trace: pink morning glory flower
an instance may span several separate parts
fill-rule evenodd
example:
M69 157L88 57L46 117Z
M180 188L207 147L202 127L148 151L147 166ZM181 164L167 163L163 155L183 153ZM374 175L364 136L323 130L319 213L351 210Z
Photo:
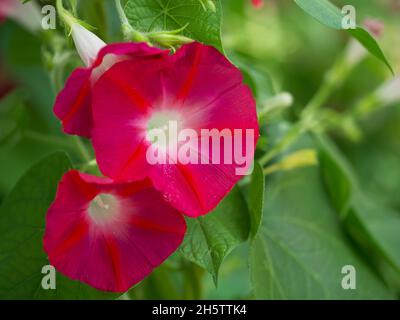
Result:
M163 54L159 59L145 59L129 60L118 63L103 74L92 88L93 129L91 135L99 167L103 174L117 181L127 181L149 177L155 186L172 205L181 212L193 217L205 214L212 210L233 187L251 165L259 132L255 102L250 90L243 82L241 72L215 48L195 42L181 47L174 55ZM195 137L188 143L165 142L159 145L149 138L153 130L171 132L168 125L172 123L176 125L178 132L188 132ZM199 161L186 162L176 156L170 149L179 149L179 154L183 147ZM153 163L149 157L149 150L165 154L166 162ZM223 144L215 148L211 141L222 132L227 133L227 140ZM132 48L136 46L144 51L153 49L143 44L131 44ZM214 130L218 131L205 136L204 131ZM206 145L207 140L210 146L204 149L198 145ZM220 161L213 161L220 156Z
M148 180L131 183L116 183L107 178L101 178L85 174L73 170L66 173L59 185L56 198L48 211L46 219L46 229L44 239L44 248L48 255L50 263L61 273L73 279L81 281L101 290L116 292L124 292L148 275L169 256L175 251L182 242L186 228L185 222L181 214L171 207L153 187Z

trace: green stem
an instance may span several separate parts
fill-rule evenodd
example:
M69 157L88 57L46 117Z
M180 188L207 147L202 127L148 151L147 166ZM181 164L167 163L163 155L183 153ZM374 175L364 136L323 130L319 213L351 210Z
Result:
M64 8L62 0L57 0L56 2L56 6L58 14L60 18L65 24L67 26L71 26L74 22L78 21L77 20L69 11Z
M116 8L121 22L123 35L127 40L131 40L137 42L149 42L149 39L144 35L140 32L134 29L129 22L126 15L124 11L120 0L115 0L115 2Z
M79 167L80 171L86 172L87 171L92 168L96 168L97 166L97 164L96 159L93 159L88 162L84 162L80 164L76 165Z
M124 11L120 0L115 0L115 3L116 7L120 20L123 25L125 24L130 26L130 24L126 16Z
M52 136L38 132L30 130L26 130L23 134L26 138L33 140L37 142L49 144L55 144L64 146L69 148L73 148L73 144L68 140L65 138L54 136Z
M185 261L183 257L181 257L182 261L181 260L182 268L184 271L184 292L185 294L184 299L189 300L193 300L191 299L197 300L202 298L202 286L201 282L202 272L195 264L191 262Z
M313 97L304 109L301 115L307 117L313 114L324 105L337 88L341 85L350 73L351 69L347 62L345 53L343 53L336 61L330 70L326 73L322 84Z
M335 87L330 81L324 81L324 82L304 109L302 114L303 116L307 116L312 114L316 112L318 109L322 107L329 98L333 92Z
M293 98L291 94L286 92L282 92L282 93L276 95L267 100L263 105L258 111L258 117L260 121L261 121L269 116L275 112L283 111L284 110L290 107L293 103Z
M306 131L313 129L317 126L316 119L318 119L319 109L323 106L333 93L337 87L341 85L349 74L350 74L351 68L346 61L345 54L342 54L337 60L331 69L326 74L320 87L310 101L303 110L299 122L292 127L280 141L277 145L276 145L266 154L260 159L261 165L265 165L275 157L285 150L296 141L299 136Z
M263 166L265 165L282 152L286 150L291 144L295 142L298 138L306 129L306 128L302 121L300 121L300 122L291 127L279 142L267 153L261 158L259 160L260 164Z
M353 109L349 111L350 116L351 115L355 118L364 118L375 111L380 109L384 105L376 95L374 92L373 94L369 95L360 101Z
M90 155L82 139L78 136L73 136L73 139L76 147L79 152L86 163L90 163L91 159L92 160Z
M303 167L314 166L318 163L317 152L313 149L301 149L303 150L296 151L288 155L278 162L271 165L263 169L264 176L266 176L279 171L288 171Z

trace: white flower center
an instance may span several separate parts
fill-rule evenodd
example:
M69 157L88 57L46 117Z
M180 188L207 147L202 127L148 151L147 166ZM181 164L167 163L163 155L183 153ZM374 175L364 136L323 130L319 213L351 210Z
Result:
M181 129L182 131L182 120L181 116L179 112L175 110L166 110L164 111L160 111L154 112L150 118L147 123L147 140L159 148L166 150L170 144L178 142L178 136Z
M89 209L89 215L92 219L96 223L100 224L108 222L114 218L119 213L120 209L119 202L116 196L109 194L99 194L90 202Z

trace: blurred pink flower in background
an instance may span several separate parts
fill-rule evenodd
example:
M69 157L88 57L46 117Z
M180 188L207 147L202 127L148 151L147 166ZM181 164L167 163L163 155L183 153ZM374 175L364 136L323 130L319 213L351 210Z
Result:
M19 0L0 0L0 22L7 18L13 19L28 30L32 32L38 31L41 27L41 21L42 17L39 6L33 2L29 2L24 4Z
M258 9L263 7L264 3L264 0L251 0L254 7L258 8Z

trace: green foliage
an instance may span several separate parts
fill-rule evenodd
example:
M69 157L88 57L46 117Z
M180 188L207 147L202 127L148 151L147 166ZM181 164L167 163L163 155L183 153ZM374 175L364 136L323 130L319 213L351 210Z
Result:
M243 196L239 188L235 187L230 193L218 206L214 211L205 216L194 219L187 219L187 233L180 249L181 252L186 258L204 268L213 276L213 279L216 285L218 281L218 271L225 257L239 244L248 239L250 226L247 205Z
M125 7L125 12L131 25L138 31L143 32L174 30L184 28L182 34L192 39L215 47L222 51L221 34L221 13L220 0L216 1L216 11L206 10L205 11L199 0L129 0Z
M361 189L350 167L339 151L325 138L319 136L321 165L321 169L334 205L344 223L353 237L365 248L369 248L377 250L382 256L390 264L400 273L400 239L399 235L400 225L400 214L373 201L372 198Z
M25 108L21 99L21 92L17 91L11 93L2 100L0 102L0 147L17 139L18 139L18 135L23 127L25 118Z
M343 16L340 10L328 0L295 0L296 3L306 12L320 22L324 24L329 27L339 30L343 30ZM394 73L392 67L385 56L378 43L366 30L359 26L354 29L348 29L347 31L356 39L372 54L380 60L385 63L392 73Z
M250 232L251 238L254 238L258 231L262 222L262 218L264 202L265 180L264 174L261 165L257 162L255 162L253 172L251 178L251 183L249 189L248 203L250 218L251 225Z
M359 256L340 228L340 223L324 191L317 168L313 167L279 174L271 181L266 195L265 202L263 225L253 242L250 252L250 270L255 297L259 299L379 299L392 297L384 285ZM353 265L357 271L357 290L343 290L341 283L343 276L341 270L344 265ZM308 140L307 144L313 144Z

